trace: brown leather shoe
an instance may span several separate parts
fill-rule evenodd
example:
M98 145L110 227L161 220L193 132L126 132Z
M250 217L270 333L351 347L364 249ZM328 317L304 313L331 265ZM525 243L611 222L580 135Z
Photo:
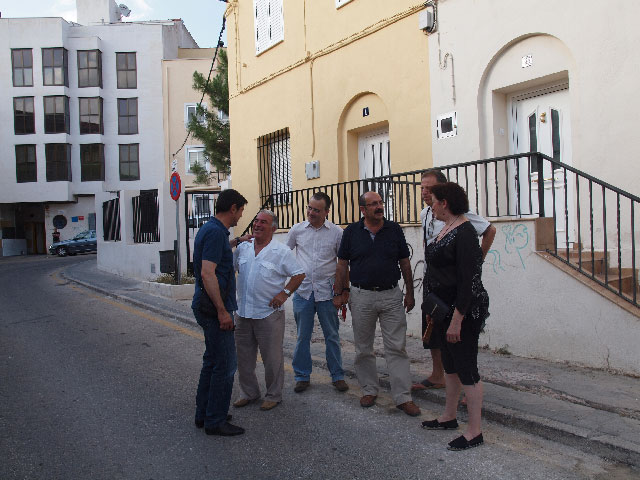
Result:
M415 416L413 417L420 415L421 412L418 406L412 401L409 401L396 406L398 407L397 408L401 410L405 413L410 416Z
M350 389L349 388L349 387L345 380L339 380L334 382L333 381L333 386L340 392L344 392Z
M234 408L241 408L246 406L259 400L259 398L253 399L244 398L240 398L233 403Z
M279 402L270 401L265 399L260 407L260 410L265 411L271 410L272 409L276 407L279 403Z
M372 407L375 403L377 396L371 395L363 395L360 400L360 404L363 408L367 408Z
M301 393L305 391L310 385L310 381L299 381L295 383L294 392L297 393Z

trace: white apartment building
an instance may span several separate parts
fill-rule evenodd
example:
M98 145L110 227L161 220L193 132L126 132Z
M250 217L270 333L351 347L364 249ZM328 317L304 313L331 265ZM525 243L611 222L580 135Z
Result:
M78 23L70 23L61 18L0 18L0 99L0 116L7 122L0 132L0 254L45 253L56 227L64 240L83 230L96 229L99 237L98 260L101 267L119 273L145 275L155 270L159 250L173 249L173 239L165 238L163 220L167 184L163 132L162 60L177 58L179 48L198 48L181 20L122 22L121 10L113 0L77 0ZM103 203L116 199L119 204L119 216L111 222L106 237L103 230ZM156 205L156 219L140 218L141 210ZM136 211L135 203L142 190L143 194ZM155 222L154 234L148 228Z

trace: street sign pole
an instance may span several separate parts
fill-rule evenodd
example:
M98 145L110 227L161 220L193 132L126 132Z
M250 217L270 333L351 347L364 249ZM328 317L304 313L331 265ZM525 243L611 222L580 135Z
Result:
M175 280L178 285L181 283L181 273L180 250L180 226L179 203L181 188L181 180L178 172L173 171L170 180L170 192L171 198L176 202L176 233L175 256Z
M176 207L176 284L181 285L181 272L180 249L180 226L179 203L179 198L175 201Z

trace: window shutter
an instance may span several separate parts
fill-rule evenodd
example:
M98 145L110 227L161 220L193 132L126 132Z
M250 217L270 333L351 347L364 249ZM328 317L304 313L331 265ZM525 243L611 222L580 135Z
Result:
M268 7L268 0L254 0L254 14L255 36L256 55L260 54L263 51L268 48L269 30Z
M269 48L284 40L283 0L254 0L254 17L255 37L256 55L260 54Z
M269 18L270 24L270 38L271 42L270 47L284 40L284 31L283 8L283 0L269 0L270 6L270 14Z

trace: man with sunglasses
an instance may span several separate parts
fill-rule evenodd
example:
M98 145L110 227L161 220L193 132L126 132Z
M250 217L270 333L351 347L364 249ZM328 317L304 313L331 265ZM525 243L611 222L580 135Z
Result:
M423 172L421 180L421 192L423 201L428 205L421 211L421 219L424 247L432 243L443 229L444 222L436 219L431 208L432 200L430 188L435 185L448 182L446 176L439 170L434 168ZM431 351L433 366L431 376L412 386L412 391L444 388L444 369L441 358L441 345L439 341L440 336L436 332L432 332L429 342L423 342L424 348ZM465 215L477 232L478 236L482 237L481 244L483 259L485 258L493 242L496 232L495 227L483 217L472 212L467 212ZM426 314L422 312L422 331L424 332L427 326ZM426 262L425 264L425 277L426 275Z
M334 305L338 306L349 301L352 317L354 341L356 351L355 370L363 394L359 404L364 408L372 407L375 403L379 388L379 381L373 344L378 320L381 329L385 355L391 386L391 394L398 409L411 416L420 416L420 408L412 401L410 391L411 385L410 364L406 349L406 333L407 325L405 312L411 311L415 305L409 249L402 229L399 224L384 218L385 204L377 192L369 191L359 197L359 207L363 217L357 222L351 224L345 229L338 254L337 262ZM397 286L401 275L404 279L406 294Z
M287 239L287 244L293 251L295 247L298 262L304 268L306 276L293 298L294 317L297 325L297 340L292 362L296 383L294 389L295 393L303 393L310 385L310 377L312 366L310 347L315 315L317 315L325 340L325 354L333 385L340 392L345 392L349 388L344 379L339 332L339 323L337 311L332 302L337 255L343 231L327 219L332 199L323 192L315 192L309 201L307 208L307 220L295 225L290 229Z

